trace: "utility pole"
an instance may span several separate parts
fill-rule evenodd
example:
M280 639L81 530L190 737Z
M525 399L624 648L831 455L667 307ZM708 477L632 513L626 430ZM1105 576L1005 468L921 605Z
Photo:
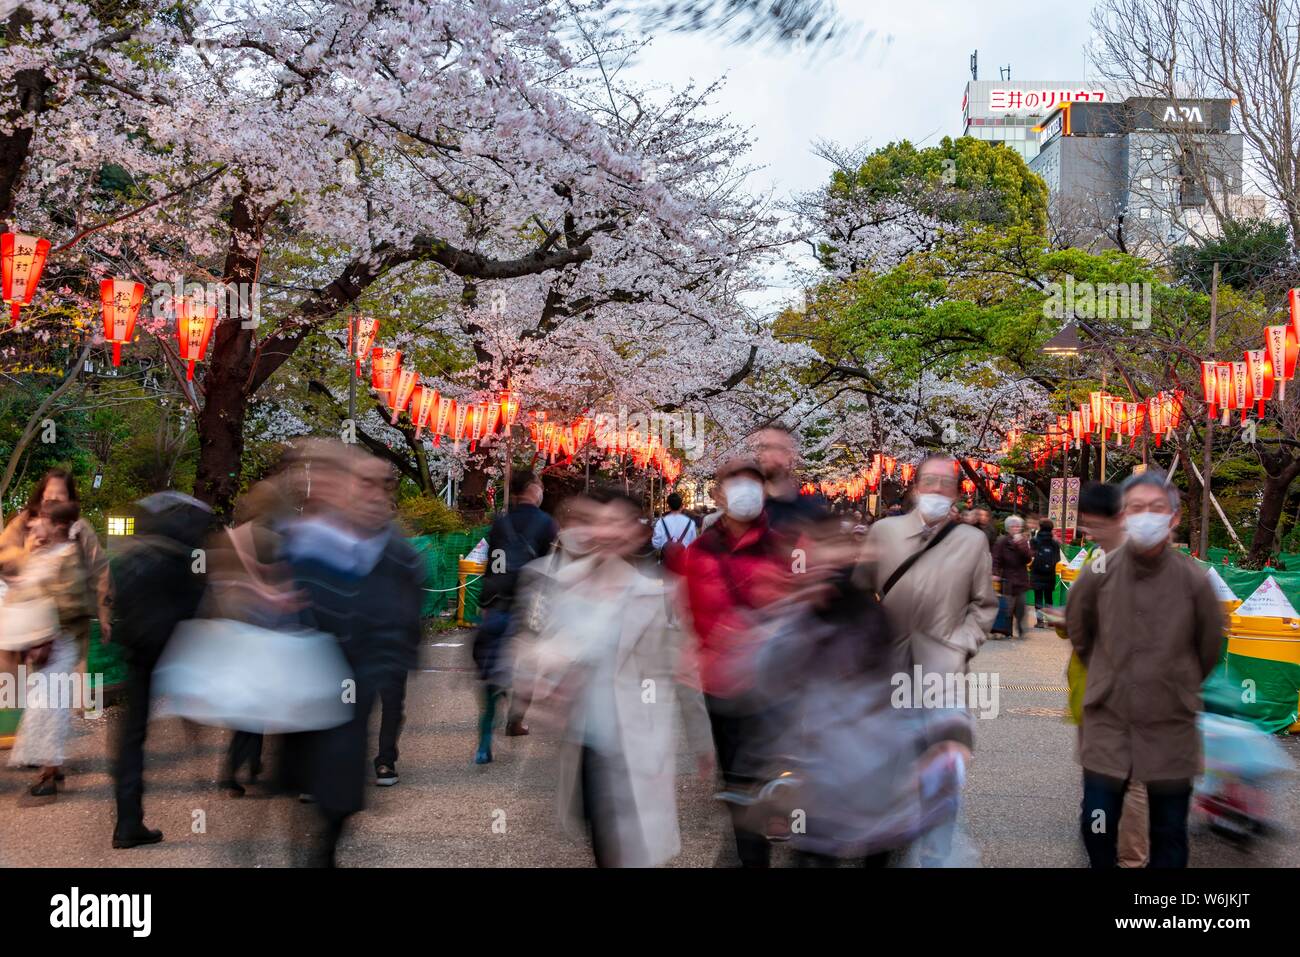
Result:
M1203 451L1201 519L1199 551L1199 557L1204 561L1208 561L1208 531L1210 507L1214 417L1207 413ZM1219 279L1219 262L1213 263L1210 310L1209 353L1212 360L1216 347L1217 323L1217 291Z

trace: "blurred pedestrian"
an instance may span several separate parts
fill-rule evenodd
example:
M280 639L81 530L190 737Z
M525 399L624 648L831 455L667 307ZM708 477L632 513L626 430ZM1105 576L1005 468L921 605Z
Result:
M911 680L911 657L907 635L892 630L875 596L854 573L859 546L824 523L808 535L808 570L798 577L798 592L772 608L772 619L757 656L758 691L782 703L785 716L774 751L784 763L773 766L772 782L765 790L776 804L764 810L788 818L798 815L802 826L791 827L790 839L800 866L835 866L844 861L871 867L883 866L918 837L956 815L956 782L940 800L928 800L917 785L920 770L943 751L952 749L965 758L969 756L970 724L963 714L928 715L896 704L893 693L899 676Z
M315 802L324 825L312 858L317 866L334 867L337 848L349 816L363 808L369 718L377 700L382 708L379 747L374 763L376 784L394 784L407 676L416 665L421 632L420 613L424 563L393 525L396 479L388 463L339 443L316 441L302 446L295 468L310 475L302 517L283 526L285 556L299 589L308 595L303 621L336 637L355 679L352 719L337 727L287 736L286 742L296 753L297 780Z
M177 624L194 617L205 587L203 564L195 561L214 521L208 505L177 491L154 493L134 505L134 534L128 537L110 564L113 593L113 641L122 649L127 668L127 702L118 737L114 770L116 821L112 842L114 848L128 848L162 841L162 832L143 825L144 753L154 668Z
M1025 594L1029 586L1029 576L1028 565L1033 556L1030 544L1024 533L1023 519L1014 515L1005 520L1006 533L995 542L991 554L993 578L1000 583L1000 601L1006 602L1011 626L1021 639L1026 637L1026 611ZM1010 627L1007 633L1008 638L1013 634Z
M80 551L69 536L80 515L76 502L58 500L43 502L35 519L27 523L26 557L21 561L19 574L6 596L6 602L46 601L54 608L54 628L47 640L24 650L21 660L28 670L25 705L9 761L10 767L38 767L41 773L28 790L33 797L55 796L66 755L66 744L71 728L73 700L61 700L61 692L70 691L74 700L85 686L75 668L93 607Z
M1080 828L1092 867L1114 867L1126 785L1131 781L1146 784L1150 826L1150 867L1186 867L1188 856L1187 823L1193 780L1199 772L1201 750L1197 722L1203 681L1218 662L1224 638L1222 610L1207 577L1193 560L1168 545L1181 516L1178 492L1157 469L1131 476L1122 486L1126 543L1102 562L1088 564L1073 587L1066 609L1070 640L1088 672L1081 735L1084 792Z
M744 867L768 867L771 852L766 837L747 823L742 803L757 783L774 732L772 725L780 720L754 690L754 648L763 608L784 593L788 558L783 557L783 546L772 532L764 506L764 473L755 460L727 461L716 475L727 505L724 518L703 532L686 554L687 601L695 635L699 679L710 719L719 769L722 775L738 855Z
M788 540L796 539L801 530L810 523L818 522L830 512L822 495L802 495L795 473L799 458L797 443L794 434L787 428L779 424L766 427L755 433L750 442L757 463L764 477L764 509L772 532Z
M547 554L556 540L557 528L553 519L540 508L543 497L542 479L530 470L517 470L511 477L511 504L509 510L494 521L488 537L489 560L480 591L481 622L474 639L473 655L482 689L477 750L474 759L478 765L493 761L491 742L499 702L508 695L511 684L511 667L508 644L516 588L521 570L530 562ZM506 732L507 736L528 734L521 712L513 708L507 717Z
M675 797L676 709L673 677L675 651L667 622L664 582L629 562L643 539L639 502L619 490L601 489L580 506L584 549L561 564L545 558L529 564L525 579L546 594L545 606L535 609L521 591L520 634L527 652L520 660L521 675L532 688L535 708L555 717L563 732L560 759L559 811L569 832L588 835L597 867L651 867L668 862L680 849Z

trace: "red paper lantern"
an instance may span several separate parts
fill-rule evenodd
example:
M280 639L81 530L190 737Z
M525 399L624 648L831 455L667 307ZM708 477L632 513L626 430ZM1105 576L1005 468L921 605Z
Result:
M1245 421L1254 402L1253 384L1248 373L1248 364L1244 361L1232 362L1233 370L1233 382L1236 407L1241 412L1241 421Z
M500 410L500 416L504 430L510 429L514 424L519 411L519 403L517 395L512 390L507 389L499 391L498 402Z
M466 435L466 424L470 407L463 402L456 404L454 411L454 421L451 436L458 446L460 439Z
M1238 408L1235 389L1233 381L1233 364L1229 362L1217 362L1216 367L1216 395L1222 415L1222 424L1226 425L1229 423L1231 410Z
M440 401L440 396L438 390L424 386L416 386L411 400L412 418L416 427L416 439L420 437L424 427L430 424Z
M1216 405L1217 393L1217 366L1216 362L1201 360L1203 396L1208 415L1211 419L1217 415Z
M378 319L356 317L350 317L348 324L348 350L349 356L355 358L356 375L360 377L362 373L361 363L364 356L370 354L377 333L378 325Z
M1271 362L1268 357L1266 348L1251 350L1245 350L1244 355L1251 384L1251 390L1257 406L1256 410L1258 417L1262 418L1265 413L1264 403L1272 397L1274 383Z
M42 273L51 244L45 239L18 233L4 233L0 238L0 287L4 302L11 306L12 326L18 325L21 306L30 304Z
M126 280L104 279L101 283L101 300L105 340L112 343L112 361L114 366L120 366L121 346L131 341L145 289L142 283Z
M197 296L173 301L173 308L176 313L178 348L182 361L187 362L187 380L193 380L196 362L203 361L217 315L217 305L209 305L205 297Z
M418 380L418 374L415 370L399 369L393 381L390 403L392 413L390 424L395 426L400 415L407 407L411 400L413 392Z
M395 380L397 371L401 367L402 357L402 351L383 347L377 347L372 350L371 357L371 368L372 388L377 391L384 402L388 405Z

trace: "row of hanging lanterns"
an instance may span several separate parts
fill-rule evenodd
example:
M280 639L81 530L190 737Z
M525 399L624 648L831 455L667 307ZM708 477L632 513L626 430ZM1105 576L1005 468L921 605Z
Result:
M584 448L591 446L603 455L628 458L636 468L657 470L668 484L674 484L681 475L681 463L673 457L657 435L646 436L636 429L611 428L604 419L594 419L588 414L579 415L572 422L564 424L548 419L545 412L537 411L532 414L529 425L530 434L540 453L553 463L557 458L571 458Z
M1117 447L1123 438L1128 438L1130 448L1134 447L1138 438L1149 433L1160 447L1165 435L1179 427L1182 416L1184 394L1182 390L1160 391L1142 401L1131 401L1100 391L1091 392L1088 401L1066 414L1058 414L1056 423L1049 426L1043 436L1030 444L1029 449L1035 466L1041 468L1064 448L1079 448L1085 444L1108 441L1113 436Z
M31 304L51 247L49 240L19 233L9 232L0 235L0 297L10 307L12 328L20 322L21 307ZM104 339L112 345L113 366L120 366L122 346L133 341L135 327L144 298L145 288L142 283L127 279L104 278L99 286ZM192 381L196 363L203 360L217 317L217 306L201 295L172 299L169 309L175 320L178 351L187 368L187 379Z

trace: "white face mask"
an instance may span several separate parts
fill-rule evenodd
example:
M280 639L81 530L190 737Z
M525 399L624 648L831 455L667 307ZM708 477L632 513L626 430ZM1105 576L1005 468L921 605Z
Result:
M574 557L586 555L593 551L595 546L594 537L587 526L573 526L561 530L558 536L562 550L567 554Z
M948 515L954 500L943 495L932 493L926 493L919 496L917 506L922 518L928 523L933 523Z
M724 487L726 500L725 510L727 515L737 521L746 522L754 520L761 513L764 502L764 494L763 485L756 480L747 478L736 478L727 481Z
M1172 516L1167 514L1146 512L1126 517L1125 526L1128 539L1140 551L1150 550L1163 543L1168 539Z

